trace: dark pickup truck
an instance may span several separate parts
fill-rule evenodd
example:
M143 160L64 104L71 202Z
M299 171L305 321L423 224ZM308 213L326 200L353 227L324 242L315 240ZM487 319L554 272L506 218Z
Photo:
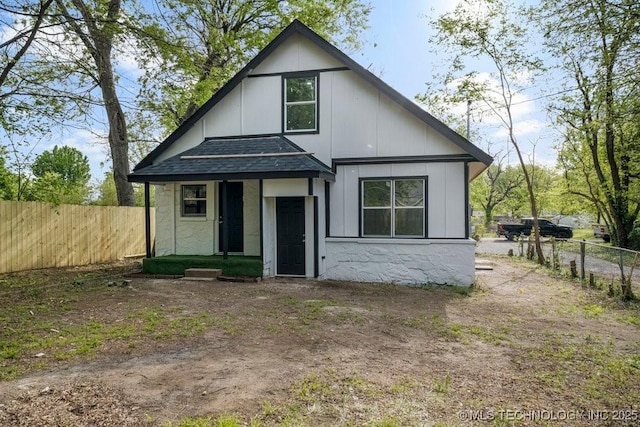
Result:
M498 223L497 230L497 234L500 236L504 236L511 241L521 235L530 236L533 225L533 219L529 218L522 220L520 224ZM566 226L557 225L548 220L542 219L538 219L540 231L540 235L544 237L551 236L562 239L567 239L572 237L573 233L571 228Z

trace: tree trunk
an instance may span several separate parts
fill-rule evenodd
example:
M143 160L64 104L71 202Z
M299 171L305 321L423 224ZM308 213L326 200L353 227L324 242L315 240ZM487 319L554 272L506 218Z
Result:
M67 24L79 38L93 59L96 67L96 73L93 77L101 90L109 125L109 134L108 139L112 160L117 197L119 206L134 206L135 201L132 184L126 179L129 169L127 127L124 113L117 95L111 56L114 38L119 29L118 19L121 13L121 0L108 0L107 18L99 18L93 10L85 4L84 0L72 0L72 4L83 17L82 22L71 14L62 0L57 0L58 5Z
M119 206L135 206L135 201L132 184L127 179L127 175L129 171L128 142L126 119L117 96L111 63L104 60L99 70L102 92L108 119L109 127L109 143L113 167L113 173L118 202Z
M535 250L537 255L537 260L538 264L543 265L545 264L545 258L542 249L540 238L537 205L532 181L527 169L519 146L513 134L513 125L510 128L510 140L516 151L523 173L527 187L527 190L529 195L531 212L533 221L532 233L534 233ZM510 110L508 114L510 115Z

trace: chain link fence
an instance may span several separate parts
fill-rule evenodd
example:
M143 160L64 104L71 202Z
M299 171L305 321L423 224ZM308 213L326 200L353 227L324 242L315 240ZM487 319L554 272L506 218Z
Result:
M619 296L625 299L631 299L635 295L640 295L640 252L599 243L575 240L557 240L552 238L542 241L543 251L548 267L556 270L568 272L572 276L592 285L607 289L610 294ZM518 255L527 257L531 259L535 258L535 240L531 238L521 238L518 243Z

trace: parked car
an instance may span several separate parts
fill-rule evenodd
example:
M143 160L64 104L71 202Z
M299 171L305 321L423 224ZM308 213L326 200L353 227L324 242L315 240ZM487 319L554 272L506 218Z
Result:
M602 238L605 242L609 243L611 239L607 225L597 224L592 224L593 232L595 238Z
M526 218L515 224L509 223L498 223L497 230L497 234L500 236L504 236L511 241L521 235L529 236L533 227L533 218ZM546 219L538 219L538 222L541 236L546 237L551 236L562 239L572 238L573 234L571 227L558 225Z

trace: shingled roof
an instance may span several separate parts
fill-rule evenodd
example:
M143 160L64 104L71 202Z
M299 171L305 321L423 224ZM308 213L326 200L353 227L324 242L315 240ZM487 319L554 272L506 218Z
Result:
M210 180L289 178L322 178L329 181L335 181L335 176L329 167L315 158L312 153L305 152L286 137L279 135L266 136L207 139L197 146L161 162L138 169L128 176L131 182L193 181Z

